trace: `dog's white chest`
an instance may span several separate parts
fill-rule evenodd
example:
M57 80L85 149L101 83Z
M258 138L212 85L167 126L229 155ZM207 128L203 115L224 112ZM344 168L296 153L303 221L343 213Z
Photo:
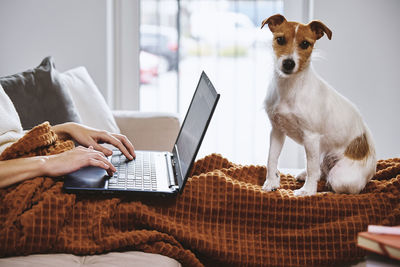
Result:
M291 109L284 104L280 104L271 109L267 110L268 115L273 126L283 132L288 136L298 143L303 144L303 133L302 129L301 120L299 116L295 113L291 111Z

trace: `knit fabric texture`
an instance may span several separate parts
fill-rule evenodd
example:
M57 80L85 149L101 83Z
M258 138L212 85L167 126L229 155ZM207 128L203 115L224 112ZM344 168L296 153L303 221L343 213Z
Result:
M265 166L244 166L235 164L215 153L196 162L183 193L171 198L122 196L118 197L99 195L76 195L63 192L63 182L61 178L38 177L0 190L0 256L25 255L36 253L71 253L79 255L99 254L111 251L137 250L164 255L176 259L184 266L328 266L361 259L366 253L356 245L357 232L366 231L368 224L391 225L400 225L400 158L378 161L376 176L359 195L338 194L328 191L323 180L319 182L318 192L315 196L294 197L293 190L301 187L302 183L297 181L290 175L281 175L281 188L272 193L260 190L266 175ZM60 141L47 122L34 128L21 139L3 152L1 160L38 155L60 153L74 147L72 141Z

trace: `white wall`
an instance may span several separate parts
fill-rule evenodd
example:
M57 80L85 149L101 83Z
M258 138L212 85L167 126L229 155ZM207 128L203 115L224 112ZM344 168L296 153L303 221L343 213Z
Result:
M0 0L0 76L12 74L37 66L45 56L51 55L55 58L56 68L62 71L82 65L86 67L104 96L107 97L107 15L107 7L106 0L16 0Z
M121 109L139 109L139 52L139 2L128 0L0 0L0 76L12 74L37 66L45 56L51 55L55 58L56 68L61 71L80 66L85 66L100 90L112 108Z
M320 75L338 91L357 105L374 136L378 158L400 157L400 54L399 50L400 40L399 30L400 24L400 0L338 0L332 1L314 0L314 19L318 19L325 23L333 32L332 40L328 40L325 36L317 42L317 47L323 50L326 59L314 63L314 67Z

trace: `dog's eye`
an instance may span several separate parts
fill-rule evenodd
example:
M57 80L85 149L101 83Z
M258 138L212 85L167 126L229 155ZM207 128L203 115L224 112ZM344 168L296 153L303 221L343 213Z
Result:
M300 43L300 47L303 49L307 49L311 44L307 41L303 41Z
M276 40L279 45L284 45L286 42L285 37L277 37Z

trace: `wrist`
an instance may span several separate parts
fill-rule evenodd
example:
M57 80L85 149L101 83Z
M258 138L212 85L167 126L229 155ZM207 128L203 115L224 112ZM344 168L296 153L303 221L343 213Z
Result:
M52 130L57 134L61 133L65 133L66 132L66 128L68 127L69 122L66 123L58 124L51 127Z
M49 173L49 169L51 168L50 163L50 157L52 156L39 156L38 158L38 162L37 164L40 175L48 175Z
M69 129L70 129L73 124L76 124L72 122L67 122L65 123L60 124L53 126L52 125L52 129L60 138L61 139L66 139L71 137Z

